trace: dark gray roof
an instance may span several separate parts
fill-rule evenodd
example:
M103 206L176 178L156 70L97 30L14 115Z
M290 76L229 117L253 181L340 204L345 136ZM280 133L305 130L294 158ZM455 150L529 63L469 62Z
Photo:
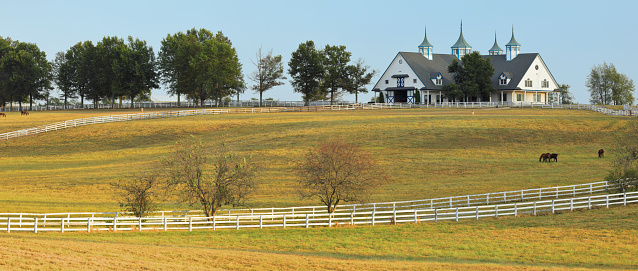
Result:
M506 61L506 55L483 55L482 58L489 58L494 68L494 73L491 79L493 83L494 88L498 90L510 90L515 88L523 79L525 72L529 69L533 62L539 54L537 53L528 53L526 54L518 54L517 57L510 61ZM456 57L450 54L433 54L433 60L426 59L422 54L414 52L399 52L419 78L429 90L440 90L443 86L436 86L431 79L436 77L440 72L443 77L443 85L453 82L453 75L448 72L448 67ZM511 79L508 85L503 86L499 85L498 78L503 71Z

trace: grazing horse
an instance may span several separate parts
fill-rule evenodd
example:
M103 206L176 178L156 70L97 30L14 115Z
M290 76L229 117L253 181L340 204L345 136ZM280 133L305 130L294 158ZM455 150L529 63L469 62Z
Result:
M21 111L21 115L29 115L29 112L27 111Z
M553 158L555 162L557 162L557 158L558 154L554 153L552 153L551 155L550 153L549 161L550 163Z
M0 116L6 117L6 114L4 113L0 113Z
M539 157L539 161L540 163L542 159L543 162L547 162L550 157L550 153L544 153Z
M598 152L598 157L600 158L604 158L604 150L602 149L601 148Z

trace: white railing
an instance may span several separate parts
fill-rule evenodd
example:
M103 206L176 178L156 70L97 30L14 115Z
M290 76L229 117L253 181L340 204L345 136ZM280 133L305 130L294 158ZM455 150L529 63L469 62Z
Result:
M330 214L325 213L317 214L290 214L270 215L266 214L254 215L247 214L231 215L219 215L211 217L153 217L149 218L121 217L106 218L102 217L70 218L24 218L0 217L0 231L29 231L33 232L46 231L117 231L170 230L229 229L277 227L283 228L290 227L329 227L341 225L367 225L451 221L457 221L464 219L496 218L510 216L516 217L522 214L536 215L540 213L551 213L612 206L638 203L638 192L625 193L527 202L521 202L482 206L431 209L427 208L419 208L407 210L383 211L347 212L343 211Z
M10 132L0 134L0 140L7 140L13 138L60 130L68 128L94 124L127 121L146 119L162 118L186 116L201 115L230 114L257 113L295 112L335 111L361 109L359 110L382 109L382 106L362 104L353 104L351 105L331 105L308 107L271 107L249 108L219 109L202 109L192 110L170 111L130 114L103 116L63 121L31 128Z
M590 183L542 188L469 195L447 197L406 201L386 202L359 204L339 205L336 209L340 212L346 212L355 213L371 211L395 211L419 209L432 209L479 206L485 205L548 199L555 199L595 194L608 191L609 185L605 182ZM268 215L327 214L327 206L298 206L296 207L236 209L226 209L218 210L216 214L229 216L238 215ZM133 216L133 213L121 212L81 212L79 213L0 213L0 217L10 217L18 219L35 218L43 219L62 218L75 218L98 217L108 219L124 216ZM172 210L155 212L149 216L155 218L172 217L202 217L206 215L200 210Z

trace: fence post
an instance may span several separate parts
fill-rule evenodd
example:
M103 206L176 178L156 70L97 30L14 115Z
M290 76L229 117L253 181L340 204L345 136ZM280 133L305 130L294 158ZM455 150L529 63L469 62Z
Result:
M625 207L627 205L626 194L627 193L623 193L623 201Z
M542 200L542 188L539 188L539 200Z
M189 232L192 232L192 217L189 217Z
M452 198L451 196L449 199L449 207L452 208L453 207Z
M261 230L263 227L263 221L262 217L263 218L261 214L259 217L259 226ZM307 225L306 226L307 228Z
M495 205L495 218L498 218L498 205Z
M554 199L553 201L552 199L551 206L551 208L553 215L555 212Z
M61 218L61 231L63 234L64 230L64 218Z
M376 225L375 224L375 213L373 210L372 215L372 226Z
M351 213L350 215L350 219L351 221L350 220L352 227L354 224L354 213Z
M393 219L393 224L396 225L396 211L394 211L393 214L393 218L392 221Z
M570 211L573 211L573 199L574 198L570 199Z
M214 215L213 216L213 230L216 230L216 219Z
M467 196L468 207L470 207L471 203L470 202L470 195Z
M455 219L458 223L459 208L457 206L455 214Z
M573 194L573 197L577 196L576 195L576 187L574 184L572 188L573 188L573 192L572 190Z
M559 189L560 188L556 187L556 198L560 197L559 196Z
M524 192L525 191L521 190L521 201L525 200L524 199Z
M236 230L239 230L239 223L240 225L239 219L239 215L237 215L236 218ZM285 227L285 214L284 216L284 229Z
M305 227L305 228L309 228L309 214L306 214Z
M537 209L536 208L536 202L533 202L533 215L536 216Z
M91 218L87 218L87 232L90 232L91 224Z
M11 222L11 218L9 217L7 217L7 232L10 233Z
M609 195L606 195L606 208L609 208Z
M141 233L142 229L142 219L140 216L138 221L139 223L139 230Z
M507 201L506 195L507 197L506 192L503 192L504 203L508 202Z
M486 196L486 205L489 205L489 194L490 196L489 192Z
M589 196L588 199L588 209L591 209L591 196Z
M117 226L116 222L117 218L117 213L115 218L114 216L113 223L113 230L116 231L117 231Z
M283 227L285 230L286 226L286 216L284 213L283 218Z
M594 184L590 183L590 194L593 194L593 185Z
M37 228L38 220L37 216L34 220L34 233L37 233Z
M517 217L517 203L515 203L514 210L514 216Z
M166 217L163 217L164 231L167 231L167 221Z
M476 206L476 220L479 220L479 206Z
M328 217L329 227L333 226L332 225L332 213L328 213L329 217L329 219Z
M418 223L418 220L417 211L415 208L414 213L414 223Z
M430 208L433 209L434 209L433 204L433 199L431 199L430 202Z
M438 212L437 210L439 209L434 209L434 218L435 222L438 222Z

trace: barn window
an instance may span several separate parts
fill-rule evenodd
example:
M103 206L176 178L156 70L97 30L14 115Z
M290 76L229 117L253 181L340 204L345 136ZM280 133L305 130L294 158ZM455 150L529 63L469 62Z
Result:
M532 80L528 79L525 81L525 87L533 87Z

